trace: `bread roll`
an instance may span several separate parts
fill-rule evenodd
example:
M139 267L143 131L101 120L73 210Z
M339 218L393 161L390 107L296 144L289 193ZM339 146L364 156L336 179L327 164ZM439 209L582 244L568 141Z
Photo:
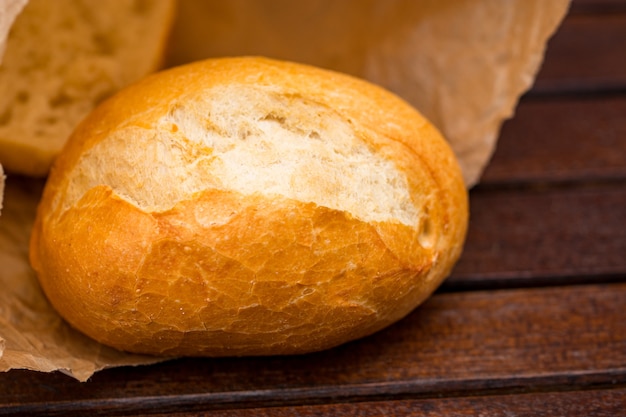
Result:
M31 261L49 301L70 324L100 342L127 351L160 355L217 356L295 354L325 349L372 333L402 318L430 295L446 276L461 253L467 224L467 194L455 156L434 126L401 99L374 85L345 75L298 64L251 57L208 60L176 68L149 77L107 100L76 129L50 173L31 238Z
M34 176L46 176L53 160L76 125L104 98L157 68L163 58L166 39L172 24L175 4L173 0L30 0L14 21L7 40L6 50L0 70L0 161L7 171Z

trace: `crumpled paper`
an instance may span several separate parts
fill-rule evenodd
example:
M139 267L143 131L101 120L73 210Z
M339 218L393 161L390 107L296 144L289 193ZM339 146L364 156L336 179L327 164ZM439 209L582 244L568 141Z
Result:
M467 186L475 185L492 154L502 121L512 116L519 97L531 86L542 61L547 40L557 28L569 7L569 0L312 0L295 3L289 0L181 0L178 23L174 29L170 63L178 64L209 57L232 55L260 55L303 62L348 73L370 80L398 94L417 108L440 129L451 144L461 164Z
M308 63L353 74L387 87L414 105L444 133L459 158L468 188L477 182L493 151L502 121L512 115L520 95L530 87L542 61L546 43L567 12L570 0L309 0L305 2L286 0L181 0L177 24L173 33L168 66L214 56L259 55ZM28 263L28 240L43 183L39 180L13 177L9 173L0 225L0 350L0 371L19 368L41 371L62 371L81 381L87 380L94 372L107 367L153 363L165 359L124 353L101 345L74 330L62 320L47 302Z

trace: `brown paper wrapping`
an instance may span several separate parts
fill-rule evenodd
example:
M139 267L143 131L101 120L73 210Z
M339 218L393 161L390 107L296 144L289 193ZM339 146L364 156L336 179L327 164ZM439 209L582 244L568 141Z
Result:
M451 144L461 164L468 188L475 184L492 154L502 121L512 115L520 95L530 87L542 61L547 40L555 30L567 11L570 0L311 0L295 3L289 0L181 0L170 61L177 64L208 57L231 55L260 55L303 62L348 73L368 79L396 93L411 103L439 128Z
M493 152L501 123L512 115L520 95L530 87L542 60L546 43L566 13L570 0L309 0L302 2L287 0L181 0L169 58L169 66L216 55L262 55L308 63L353 74L382 85L408 100L439 127L450 142L461 163L467 186L475 184ZM83 382L98 370L109 367L153 363L164 359L123 353L98 344L69 327L48 304L28 263L28 240L42 186L42 181L9 176L0 223L0 350L0 371L19 368L41 371L60 370Z

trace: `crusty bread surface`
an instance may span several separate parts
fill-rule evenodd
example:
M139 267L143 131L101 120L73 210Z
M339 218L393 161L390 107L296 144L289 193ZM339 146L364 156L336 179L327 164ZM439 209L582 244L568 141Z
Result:
M158 68L163 58L166 40L172 24L175 4L173 0L30 0L11 27L0 72L0 161L8 171L35 176L46 176L53 160L76 125L103 99L121 88Z
M48 179L31 238L31 262L51 303L69 323L98 341L122 350L159 355L220 356L294 354L321 350L371 334L404 317L432 293L450 271L461 252L467 225L467 194L456 159L437 129L401 99L363 80L308 66L254 57L210 59L151 75L107 100L81 123L56 161Z

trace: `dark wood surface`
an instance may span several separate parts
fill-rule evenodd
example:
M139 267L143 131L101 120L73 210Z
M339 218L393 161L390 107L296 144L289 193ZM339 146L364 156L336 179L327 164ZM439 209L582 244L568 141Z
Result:
M0 415L94 415L255 416L320 415L365 416L626 416L626 1L616 0L577 0L556 36L551 40L545 62L534 89L523 97L514 118L504 124L496 153L479 186L471 191L471 222L465 251L453 274L433 297L402 321L370 337L320 353L291 357L212 359L181 359L145 367L109 369L98 373L84 384L59 373L47 374L17 370L0 374Z

